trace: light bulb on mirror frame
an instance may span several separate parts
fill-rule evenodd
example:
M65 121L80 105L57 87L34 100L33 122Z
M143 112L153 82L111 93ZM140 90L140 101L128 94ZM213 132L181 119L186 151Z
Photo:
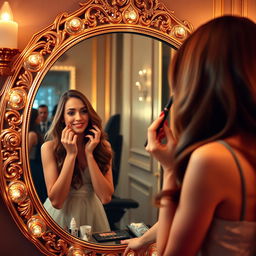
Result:
M68 251L68 252L67 256L84 256L86 255L84 250L78 247L72 246L71 246Z
M130 24L135 23L136 23L136 22L138 18L138 16L135 10L131 7L127 9L124 14L126 22Z
M187 33L184 27L179 25L177 25L173 27L172 32L175 37L181 39L185 39L187 35Z
M44 64L44 58L41 53L37 52L33 52L28 56L27 56L23 64L24 68L29 71L34 72L38 72Z
M70 19L65 22L65 30L71 35L75 35L81 32L85 29L85 25L83 20L77 17L73 17L75 18Z
M8 194L11 200L16 203L22 203L27 197L27 192L26 185L21 181L12 181L8 186Z
M27 225L29 233L35 237L41 237L46 231L46 226L45 222L39 217L41 216L35 215L28 220Z
M12 70L11 63L13 59L19 52L17 48L18 32L18 23L14 21L13 20L13 15L9 4L6 0L2 6L0 10L0 76L8 76L12 74Z

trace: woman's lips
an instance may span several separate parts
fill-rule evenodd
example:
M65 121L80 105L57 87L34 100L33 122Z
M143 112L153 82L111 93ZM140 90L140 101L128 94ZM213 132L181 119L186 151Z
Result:
M81 128L85 125L83 123L79 123L78 124L74 124L72 125L76 128Z

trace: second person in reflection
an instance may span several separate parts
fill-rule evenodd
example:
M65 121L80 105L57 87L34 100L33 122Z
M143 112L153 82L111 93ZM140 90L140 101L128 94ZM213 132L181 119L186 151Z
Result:
M46 136L46 141L43 145L41 150L43 166L48 195L44 206L50 215L61 227L65 229L69 228L72 217L74 217L78 227L82 225L92 225L92 232L101 231L109 231L109 226L105 212L102 204L108 203L111 199L114 190L112 178L112 152L110 144L105 138L105 134L102 129L101 120L86 97L78 91L74 90L69 90L63 94L60 100L51 126Z

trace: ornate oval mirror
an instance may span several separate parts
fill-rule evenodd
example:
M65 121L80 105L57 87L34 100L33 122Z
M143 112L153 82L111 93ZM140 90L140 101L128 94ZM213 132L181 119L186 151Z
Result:
M134 109L130 114L121 121L124 133L138 130L138 126L147 124L148 120L141 118L145 113L145 109L155 107L156 111L148 111L149 118L156 116L160 109L159 101L152 101L153 95L161 97L160 86L154 88L152 84L162 84L162 59L164 55L165 44L177 49L192 29L189 23L180 21L158 1L145 0L101 1L91 0L81 4L81 8L71 14L64 13L59 15L52 24L34 36L31 41L15 62L14 74L6 82L1 103L2 112L1 117L1 188L6 203L12 215L24 234L28 238L44 253L48 255L119 255L124 249L126 245L105 245L100 243L86 242L71 235L59 227L48 215L39 199L29 162L28 151L28 129L32 107L38 107L43 89L52 82L50 76L58 73L58 81L63 84L68 81L65 88L75 88L89 95L92 103L106 124L112 114L127 110L117 108L126 98L138 99L132 102L129 110ZM138 185L142 181L136 177L136 172L142 168L141 179L145 178L146 174L150 172L152 163L148 164L143 161L150 158L142 149L145 136L138 137L131 135L124 138L124 143L129 144L130 152L125 152L128 157L122 159L121 168L121 188L117 188L118 195L122 195L122 183L127 182L124 178L126 175L134 190L128 192L129 198L142 204L144 197L139 198L135 192L143 187ZM77 66L69 56L71 52L78 54L82 51L85 55L80 59L87 72L81 70L81 66ZM134 220L134 216L138 216L139 212L135 210L123 219L124 225ZM137 56L140 51L145 55L147 50L151 53L150 62L140 56L140 62L132 56ZM149 185L143 183L144 189L142 194L155 193L151 189L150 180L148 180ZM136 167L129 174L127 170L130 166ZM56 104L58 98L45 103ZM51 97L61 92L51 91ZM108 209L111 215L113 210L110 205ZM144 221L138 217L135 221ZM63 81L59 76L62 72ZM150 220L143 220L150 224ZM86 87L84 83L91 84ZM124 97L120 98L120 92Z

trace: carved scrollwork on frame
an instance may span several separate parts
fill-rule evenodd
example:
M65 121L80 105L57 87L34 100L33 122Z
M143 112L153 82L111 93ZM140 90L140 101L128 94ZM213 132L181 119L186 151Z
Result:
M1 132L0 136L1 172L0 178L1 188L6 204L16 219L22 232L34 242L43 253L48 252L52 255L67 256L78 255L94 255L117 256L125 249L125 245L106 246L85 242L71 236L56 225L43 210L41 205L33 195L28 173L26 150L26 131L29 121L28 114L33 102L33 98L45 74L56 59L66 50L82 40L101 34L115 32L134 32L154 37L172 45L177 49L193 29L188 21L181 21L158 0L89 0L80 4L80 8L71 14L65 13L58 15L52 25L37 33L14 63L14 73L12 79L6 81L6 89L3 93L0 107L2 111L0 118ZM151 246L144 255L156 255L155 247Z
M67 243L63 240L58 238L55 233L50 232L46 232L42 237L42 239L46 242L45 245L48 251L54 253L58 253L58 255L66 255L68 250L68 248Z

